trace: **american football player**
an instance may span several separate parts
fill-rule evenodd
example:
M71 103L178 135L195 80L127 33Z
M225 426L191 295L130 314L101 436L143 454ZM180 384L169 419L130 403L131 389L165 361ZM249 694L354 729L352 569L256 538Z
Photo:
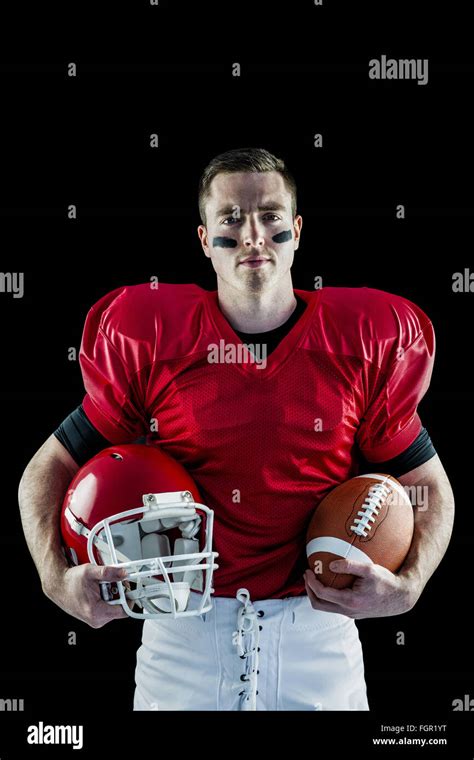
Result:
M71 479L85 463L104 448L141 441L158 447L186 469L214 517L214 550L220 555L213 581L212 608L203 614L177 618L165 614L146 619L137 659L134 710L368 710L362 651L355 619L400 614L412 609L445 553L452 529L454 504L448 477L416 410L429 385L435 353L435 336L430 318L415 304L401 296L373 288L321 287L310 291L293 288L291 268L301 240L302 218L297 212L296 183L283 161L262 148L231 150L214 158L204 171L199 184L200 242L215 271L218 289L209 292L193 284L147 283L120 287L104 295L88 312L79 356L86 394L80 406L52 433L27 466L20 485L20 504L25 535L46 595L68 613L96 628L128 614L122 605L105 601L98 583L122 581L127 572L115 563L70 565L62 552L58 515ZM430 509L415 509L415 534L408 557L397 575L380 566L339 559L334 569L358 576L352 589L325 588L306 564L304 533L318 503L332 488L359 473L373 470L394 475L404 485L428 488Z

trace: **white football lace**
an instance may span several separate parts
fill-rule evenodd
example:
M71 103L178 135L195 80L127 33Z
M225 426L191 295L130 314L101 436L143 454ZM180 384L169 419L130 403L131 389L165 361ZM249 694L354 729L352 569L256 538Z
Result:
M237 591L236 597L242 604L238 611L237 619L238 627L233 633L232 642L237 648L239 656L245 663L245 672L240 676L241 683L237 687L242 689L239 693L240 698L239 709L243 711L256 710L259 641L260 637L259 613L255 609L250 599L249 590L242 588ZM245 637L249 637L248 647L243 646Z
M354 524L350 526L350 530L359 536L366 537L377 517L379 513L383 503L389 494L391 489L383 483L379 483L370 487L368 494L361 508L357 513L358 517L354 518Z

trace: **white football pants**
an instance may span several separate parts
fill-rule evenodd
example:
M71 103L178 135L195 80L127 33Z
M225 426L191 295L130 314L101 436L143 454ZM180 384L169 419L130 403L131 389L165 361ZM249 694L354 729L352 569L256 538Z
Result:
M136 684L133 710L214 711L259 710L368 710L362 651L357 628L353 620L341 615L314 610L307 596L251 602L247 589L240 589L235 598L213 597L213 609L204 615L177 619L146 620L143 625L142 644L137 653Z

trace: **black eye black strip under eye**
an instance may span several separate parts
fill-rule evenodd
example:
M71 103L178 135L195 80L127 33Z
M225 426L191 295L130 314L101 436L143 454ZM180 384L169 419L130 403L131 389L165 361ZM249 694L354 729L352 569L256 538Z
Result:
M292 234L291 230L288 230L278 233L272 237L272 241L276 243L283 243L288 241L292 238Z
M213 237L213 247L233 248L237 246L237 241L233 239L223 236L218 237Z

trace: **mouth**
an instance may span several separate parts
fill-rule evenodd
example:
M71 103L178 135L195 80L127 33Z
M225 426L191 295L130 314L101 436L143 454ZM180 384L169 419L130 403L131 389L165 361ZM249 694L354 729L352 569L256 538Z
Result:
M247 266L251 268L257 268L264 265L270 261L270 259L263 257L252 257L240 262L239 266L240 265Z

